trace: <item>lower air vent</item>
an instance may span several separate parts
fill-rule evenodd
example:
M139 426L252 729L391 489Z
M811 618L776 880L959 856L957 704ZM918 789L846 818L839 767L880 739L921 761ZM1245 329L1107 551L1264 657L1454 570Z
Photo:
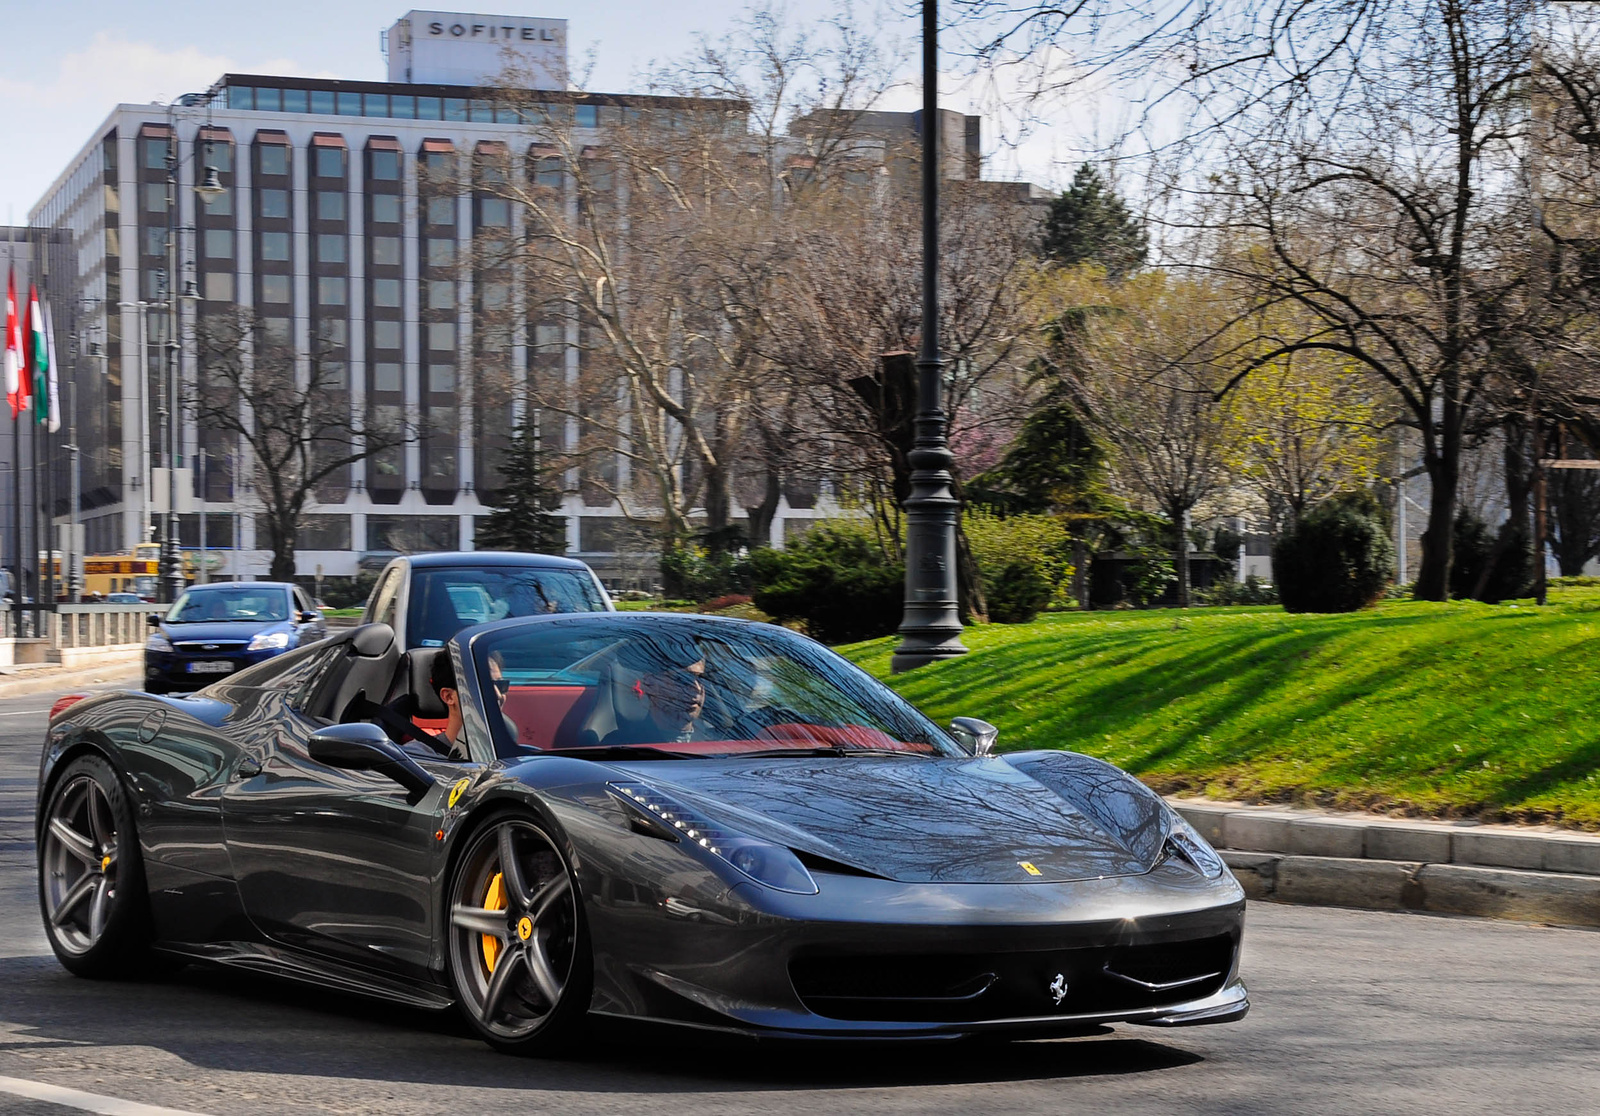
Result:
M790 962L790 976L801 1002L816 1015L845 1020L895 1022L956 1022L1109 1013L1181 1003L1219 992L1232 964L1234 944L1230 935L1155 945L1094 947L1072 950L906 956L855 955L851 956L803 955Z

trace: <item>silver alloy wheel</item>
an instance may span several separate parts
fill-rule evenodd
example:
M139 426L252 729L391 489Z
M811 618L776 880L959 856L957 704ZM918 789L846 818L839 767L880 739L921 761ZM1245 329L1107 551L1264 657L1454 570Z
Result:
M577 927L577 896L564 858L545 832L527 819L509 818L489 826L475 836L459 870L450 908L451 960L458 989L481 1026L499 1038L513 1040L531 1035L557 1008L573 971Z
M102 938L116 895L118 855L115 815L104 789L96 779L87 773L76 776L55 798L55 805L45 827L42 862L46 916L61 947L72 954L85 954Z

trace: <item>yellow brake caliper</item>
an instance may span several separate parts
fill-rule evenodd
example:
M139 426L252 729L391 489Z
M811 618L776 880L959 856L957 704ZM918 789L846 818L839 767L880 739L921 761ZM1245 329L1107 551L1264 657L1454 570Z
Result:
M507 900L502 873L496 873L489 883L483 906L490 910L506 910ZM485 964L489 972L493 974L502 944L497 936L485 934L481 936L481 947Z

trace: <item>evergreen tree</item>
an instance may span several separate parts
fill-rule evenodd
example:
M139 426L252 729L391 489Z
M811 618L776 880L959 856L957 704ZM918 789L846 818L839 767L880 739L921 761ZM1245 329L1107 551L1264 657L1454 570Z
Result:
M542 462L536 429L531 416L517 426L500 469L504 482L498 496L497 509L488 516L479 532L477 545L481 549L556 554L564 554L567 548L566 517L551 513L546 507L559 502L559 493L550 482L547 469Z
M1144 264L1148 253L1148 237L1143 227L1127 210L1123 202L1105 183L1093 166L1085 162L1075 174L1072 186L1052 202L1044 226L1042 249L1045 256L1067 267L1088 261L1102 265L1112 277L1119 278Z

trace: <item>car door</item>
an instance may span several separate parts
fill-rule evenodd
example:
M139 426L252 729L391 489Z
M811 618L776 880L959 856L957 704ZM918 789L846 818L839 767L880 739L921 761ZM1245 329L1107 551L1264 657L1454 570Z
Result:
M430 888L439 854L435 837L452 784L478 770L478 765L417 757L439 783L414 804L398 784L376 773L332 768L311 758L308 744L313 731L329 722L308 706L312 695L329 691L320 672L275 696L274 730L262 741L257 770L231 785L223 797L224 829L244 908L261 932L286 945L363 966L420 979L427 974L436 919ZM337 669L342 644L335 644L322 670Z

